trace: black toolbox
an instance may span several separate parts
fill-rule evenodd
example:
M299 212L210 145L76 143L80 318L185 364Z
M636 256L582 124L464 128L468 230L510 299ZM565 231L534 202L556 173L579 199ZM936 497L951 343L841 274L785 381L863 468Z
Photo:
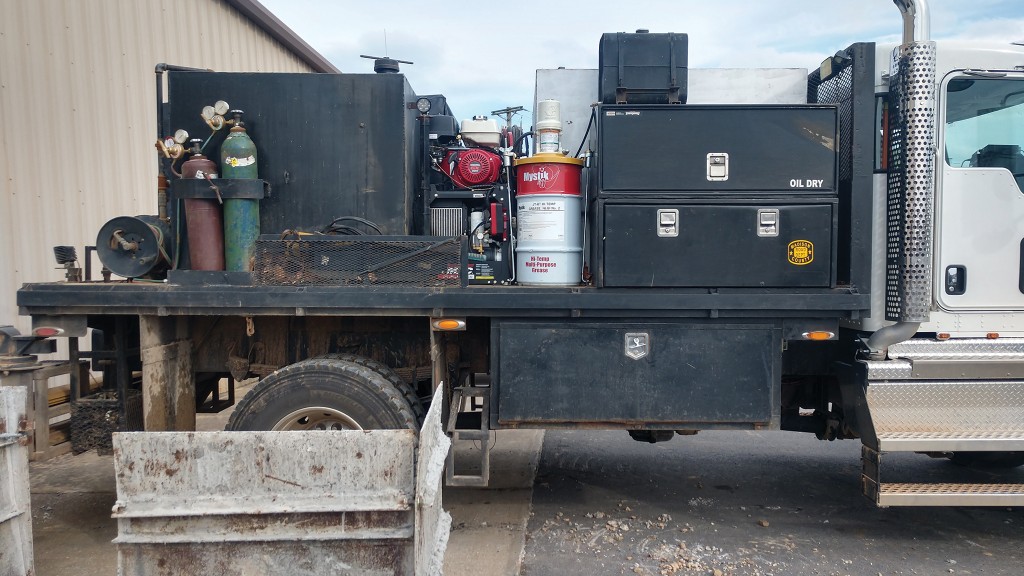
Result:
M596 203L591 204L595 285L611 287L825 289L836 287L838 202L837 108L819 105L603 105L599 107Z
M686 34L672 33L645 33L606 33L602 35L599 50L599 92L602 103L661 104L686 104L687 80L688 38Z
M835 285L835 237L837 206L835 198L777 197L729 201L687 200L599 200L603 238L602 283L606 287L773 288L829 288Z
M602 105L600 109L598 135L600 195L630 195L648 192L717 194L734 192L835 194L837 178L837 109L830 105L707 105L666 106Z

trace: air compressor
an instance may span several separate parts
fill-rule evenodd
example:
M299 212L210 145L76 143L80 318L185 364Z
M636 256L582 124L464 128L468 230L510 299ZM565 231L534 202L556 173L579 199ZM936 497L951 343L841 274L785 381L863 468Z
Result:
M513 280L511 219L512 189L513 184L510 172L514 131L500 129L496 120L481 116L462 121L457 131L454 118L446 114L429 115L429 99L422 98L418 102L423 135L424 234L437 237L468 237L468 250L466 262L466 277L469 284L507 284Z

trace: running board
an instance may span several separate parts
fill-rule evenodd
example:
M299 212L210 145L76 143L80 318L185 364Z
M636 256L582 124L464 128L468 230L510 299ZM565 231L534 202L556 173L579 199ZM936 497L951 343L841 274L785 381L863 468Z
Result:
M862 488L865 495L880 506L1024 506L1024 484L922 483L883 483L883 455L892 452L921 452L942 455L966 452L1024 452L1024 342L1018 340L976 340L965 341L914 340L890 347L890 361L860 361L854 386L844 389L861 398L854 400L862 441Z
M490 446L489 409L490 387L459 387L453 391L446 431L451 438L452 444L447 457L445 482L447 486L464 487L487 487L489 482ZM469 450L476 450L479 457L479 462L476 474L456 474L456 445L466 446L471 444ZM473 442L479 442L479 448L472 446ZM469 403L468 410L464 404Z
M1024 505L1024 484L947 483L880 483L882 454L862 445L862 489L865 496L872 500L880 507L943 506L975 506L1010 507Z

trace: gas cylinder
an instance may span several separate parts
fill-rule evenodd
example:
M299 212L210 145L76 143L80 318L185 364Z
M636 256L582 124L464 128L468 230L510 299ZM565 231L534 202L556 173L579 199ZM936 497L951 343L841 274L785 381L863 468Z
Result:
M260 228L259 200L231 198L224 201L224 238L226 267L230 271L247 271L251 269L250 261L253 255ZM258 179L256 146L246 131L242 118L243 110L232 110L233 126L221 147L222 178L247 179Z
M184 202L190 262L192 270L224 270L225 264L223 231L221 207L217 200L209 199L185 198ZM182 165L181 178L186 179L216 179L218 176L216 163L202 154L200 147L202 140L194 138L191 142L191 158Z

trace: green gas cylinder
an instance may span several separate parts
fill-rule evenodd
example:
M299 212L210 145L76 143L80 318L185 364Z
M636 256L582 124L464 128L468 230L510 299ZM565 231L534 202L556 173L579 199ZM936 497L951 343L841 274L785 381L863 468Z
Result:
M225 198L224 207L225 266L227 271L250 271L255 246L260 230L259 200L251 199ZM231 110L234 117L233 126L221 147L221 179L258 179L256 146L248 134L242 121L243 110Z

